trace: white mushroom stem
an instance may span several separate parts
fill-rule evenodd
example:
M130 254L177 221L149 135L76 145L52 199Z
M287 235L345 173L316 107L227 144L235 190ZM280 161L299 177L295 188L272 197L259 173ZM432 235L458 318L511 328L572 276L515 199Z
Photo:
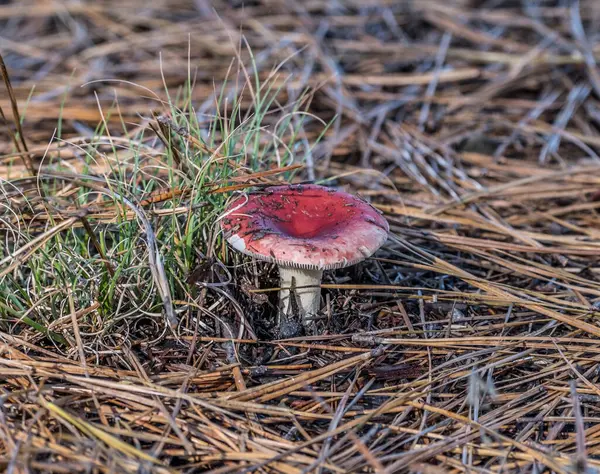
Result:
M310 319L320 310L320 297L321 291L320 284L322 279L323 271L294 268L287 268L279 266L281 283L280 281L280 310L284 316L290 316L294 315L294 309L290 295L293 280L295 280L295 292L297 296L298 310L304 325L310 325Z

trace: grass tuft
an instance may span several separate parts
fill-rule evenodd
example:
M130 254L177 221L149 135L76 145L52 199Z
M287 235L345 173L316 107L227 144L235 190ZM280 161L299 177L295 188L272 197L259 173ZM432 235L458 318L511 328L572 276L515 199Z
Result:
M53 331L64 312L67 296L73 297L76 307L87 308L97 304L96 318L85 322L92 346L119 344L118 334L140 321L149 320L160 328L166 320L176 329L186 309L177 304L196 297L199 288L191 282L194 273L202 272L202 284L222 286L221 278L228 273L225 265L232 260L222 239L217 221L232 193L260 185L288 182L302 166L304 154L311 153L309 142L300 140L311 96L306 90L288 104L277 103L283 84L275 88L276 69L263 83L256 73L253 78L242 63L237 65L220 87L215 89L213 105L198 113L192 99L194 93L192 77L172 94L166 87L160 110L153 110L153 120L145 119L143 126L125 123L116 99L105 108L98 102L102 120L90 136L76 142L67 139L50 142L42 160L46 165L34 181L25 179L5 182L3 193L12 198L11 206L6 208L7 239L0 255L5 263L14 263L2 271L0 291L11 298L0 309L5 331L20 331L19 326L26 324L63 345L68 345L69 323ZM117 122L119 138L112 132L108 122ZM16 204L27 211L20 215L14 212Z

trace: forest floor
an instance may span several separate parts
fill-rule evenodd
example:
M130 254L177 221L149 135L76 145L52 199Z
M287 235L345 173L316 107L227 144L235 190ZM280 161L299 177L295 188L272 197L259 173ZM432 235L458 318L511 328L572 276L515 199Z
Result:
M0 470L13 473L142 472L397 473L599 472L600 466L600 211L600 4L594 1L356 0L235 0L28 1L0 2L0 48L3 65L0 104ZM363 197L384 213L391 227L389 240L373 257L353 267L324 273L321 310L314 333L281 341L276 328L277 267L236 254L225 244L218 221L231 198L262 185L306 181L333 186Z

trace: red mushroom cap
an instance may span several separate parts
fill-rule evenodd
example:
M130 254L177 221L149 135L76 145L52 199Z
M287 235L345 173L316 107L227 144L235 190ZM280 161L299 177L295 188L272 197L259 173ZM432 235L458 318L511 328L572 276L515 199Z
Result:
M228 241L236 250L260 259L276 263L282 266L310 269L335 269L355 264L373 254L387 239L389 225L379 212L369 204L355 196L318 185L286 185L270 187L263 190L239 197L230 204L221 222L222 228Z

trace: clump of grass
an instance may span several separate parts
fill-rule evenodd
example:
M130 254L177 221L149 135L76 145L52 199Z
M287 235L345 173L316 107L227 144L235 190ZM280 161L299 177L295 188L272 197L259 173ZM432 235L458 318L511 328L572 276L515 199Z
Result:
M133 126L119 118L123 138L115 139L111 133L108 119L119 114L119 103L101 104L104 119L89 138L75 142L58 137L50 144L44 160L48 164L36 178L2 182L2 191L10 203L2 208L5 244L0 248L0 258L5 264L0 279L0 293L7 296L0 306L3 329L17 334L24 323L59 344L72 343L67 304L71 299L76 308L95 308L94 317L81 319L81 334L98 351L104 344L116 345L146 324L155 333L164 335L167 322L175 328L187 313L188 303L195 301L202 286L222 287L232 278L225 265L230 260L219 230L218 219L233 192L289 180L303 167L303 156L312 152L303 131L310 94L304 92L287 104L277 102L282 95L282 83L277 84L277 68L264 80L252 76L241 62L230 69L229 79L215 89L213 100L198 110L192 100L195 79L190 75L184 86L173 92L166 87L152 118ZM25 245L36 251L18 254Z

